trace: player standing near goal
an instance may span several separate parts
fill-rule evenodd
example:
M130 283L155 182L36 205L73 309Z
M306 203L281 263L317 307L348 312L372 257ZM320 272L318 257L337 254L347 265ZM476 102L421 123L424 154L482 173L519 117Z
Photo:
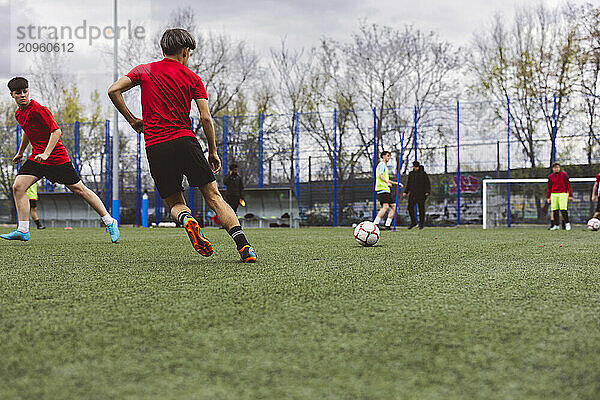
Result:
M552 163L552 169L553 173L548 176L547 201L550 204L553 215L553 226L548 230L556 230L560 229L558 225L559 219L559 211L562 217L562 225L565 230L571 230L571 226L569 220L567 208L568 204L568 200L572 200L572 195L570 183L568 175L562 171L559 163Z
M222 226L226 228L236 244L242 262L257 262L256 254L248 242L235 214L220 194L214 175L222 165L217 153L213 123L209 109L206 90L200 77L187 68L190 52L196 48L196 41L185 29L166 29L161 39L160 45L164 56L163 60L134 67L128 74L112 84L108 91L111 101L136 132L144 134L147 155L151 174L161 197L174 217L183 225L196 251L205 257L213 254L213 245L203 234L185 202L182 185L183 175L187 177L190 186L199 187L208 205L215 211ZM209 153L208 162L191 127L190 114L192 98L196 102L200 115L200 120L207 140ZM137 85L141 87L142 120L135 117L127 107L122 94Z
M593 188L591 198L592 202L596 201L597 200L598 202L594 213L592 217L593 218L598 218L600 215L600 173L599 173L596 178Z
M383 151L380 155L381 160L377 166L376 171L376 184L375 186L376 196L380 203L381 208L373 222L375 225L379 225L387 213L388 215L384 225L382 229L390 230L393 221L395 210L395 201L391 193L391 187L397 183L390 180L389 177L389 173L387 164L391 158L391 153L388 151ZM404 187L401 183L399 187Z
M30 239L29 224L30 205L26 191L40 179L44 177L53 182L63 184L74 193L82 197L100 216L113 243L117 241L120 235L116 220L112 218L97 195L84 185L74 168L70 160L66 150L60 139L61 131L49 110L33 100L29 99L28 81L21 77L15 77L8 82L8 87L18 107L15 113L15 117L25 133L17 153L13 159L13 163L17 164L22 161L24 152L31 142L32 147L31 156L20 168L13 185L13 190L18 217L18 228L8 234L0 235L2 239L27 241Z

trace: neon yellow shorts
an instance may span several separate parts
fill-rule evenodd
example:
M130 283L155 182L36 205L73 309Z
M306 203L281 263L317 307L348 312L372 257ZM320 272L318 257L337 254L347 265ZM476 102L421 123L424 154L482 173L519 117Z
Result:
M557 210L567 210L568 202L568 197L569 197L568 193L551 193L551 198L550 196L551 204L551 209L552 211Z

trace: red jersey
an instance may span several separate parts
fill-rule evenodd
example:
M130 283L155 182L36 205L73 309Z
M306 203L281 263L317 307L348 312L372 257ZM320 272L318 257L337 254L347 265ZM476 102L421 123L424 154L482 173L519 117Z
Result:
M565 172L561 171L558 173L553 173L548 176L548 181L547 198L550 198L551 193L568 193L570 198L572 195L570 184L568 176Z
M206 99L207 95L203 83L198 75L179 62L166 58L161 61L140 65L132 69L127 75L133 83L141 85L141 96L143 127L146 147L175 139L180 137L189 136L195 137L189 117L192 99Z
M15 117L27 136L32 146L32 151L29 160L33 160L36 155L44 153L50 138L50 133L59 128L50 111L45 107L33 100L29 100L31 101L25 109L17 109L15 112ZM47 165L56 165L70 162L68 154L60 138L47 160L41 163Z
M600 173L599 173L596 178L596 181L595 181L597 185L597 194L600 198Z

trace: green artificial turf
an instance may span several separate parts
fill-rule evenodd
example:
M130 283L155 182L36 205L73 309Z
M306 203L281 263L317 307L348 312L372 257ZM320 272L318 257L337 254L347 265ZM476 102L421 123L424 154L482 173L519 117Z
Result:
M146 229L123 228L119 244L111 244L105 231L88 229L33 231L30 243L0 242L0 399L597 399L600 395L600 234L581 230L550 232L540 229L523 229L429 228L422 231L383 232L378 246L363 249L354 241L350 228L272 229L246 231L258 253L259 264L242 265L227 232L210 228L205 231L216 247L213 257L202 258L193 251L183 230L172 228Z

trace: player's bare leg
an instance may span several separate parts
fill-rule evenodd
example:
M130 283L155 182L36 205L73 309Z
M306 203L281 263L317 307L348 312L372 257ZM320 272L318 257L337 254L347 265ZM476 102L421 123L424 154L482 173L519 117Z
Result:
M9 240L15 240L28 241L30 237L29 230L29 219L30 209L29 200L27 196L26 191L29 187L38 181L38 177L31 175L18 175L13 184L13 191L18 219L18 228L12 232L0 236L1 238Z
M97 195L97 194L85 186L82 181L80 181L72 185L66 185L68 189L72 191L75 194L81 197L98 213L106 227L106 229L110 236L112 242L115 243L120 236L117 221L111 217L101 199Z
M210 241L204 236L196 219L192 216L191 211L186 204L183 192L178 192L164 199L165 204L169 207L171 215L180 222L186 231L193 246L196 251L203 256L207 257L213 254L213 247Z
M241 261L249 263L256 262L257 258L254 250L248 242L239 223L239 221L234 211L225 201L219 191L216 183L214 181L200 188L205 200L209 206L216 214L223 227L226 229L236 243L236 245L241 257Z

